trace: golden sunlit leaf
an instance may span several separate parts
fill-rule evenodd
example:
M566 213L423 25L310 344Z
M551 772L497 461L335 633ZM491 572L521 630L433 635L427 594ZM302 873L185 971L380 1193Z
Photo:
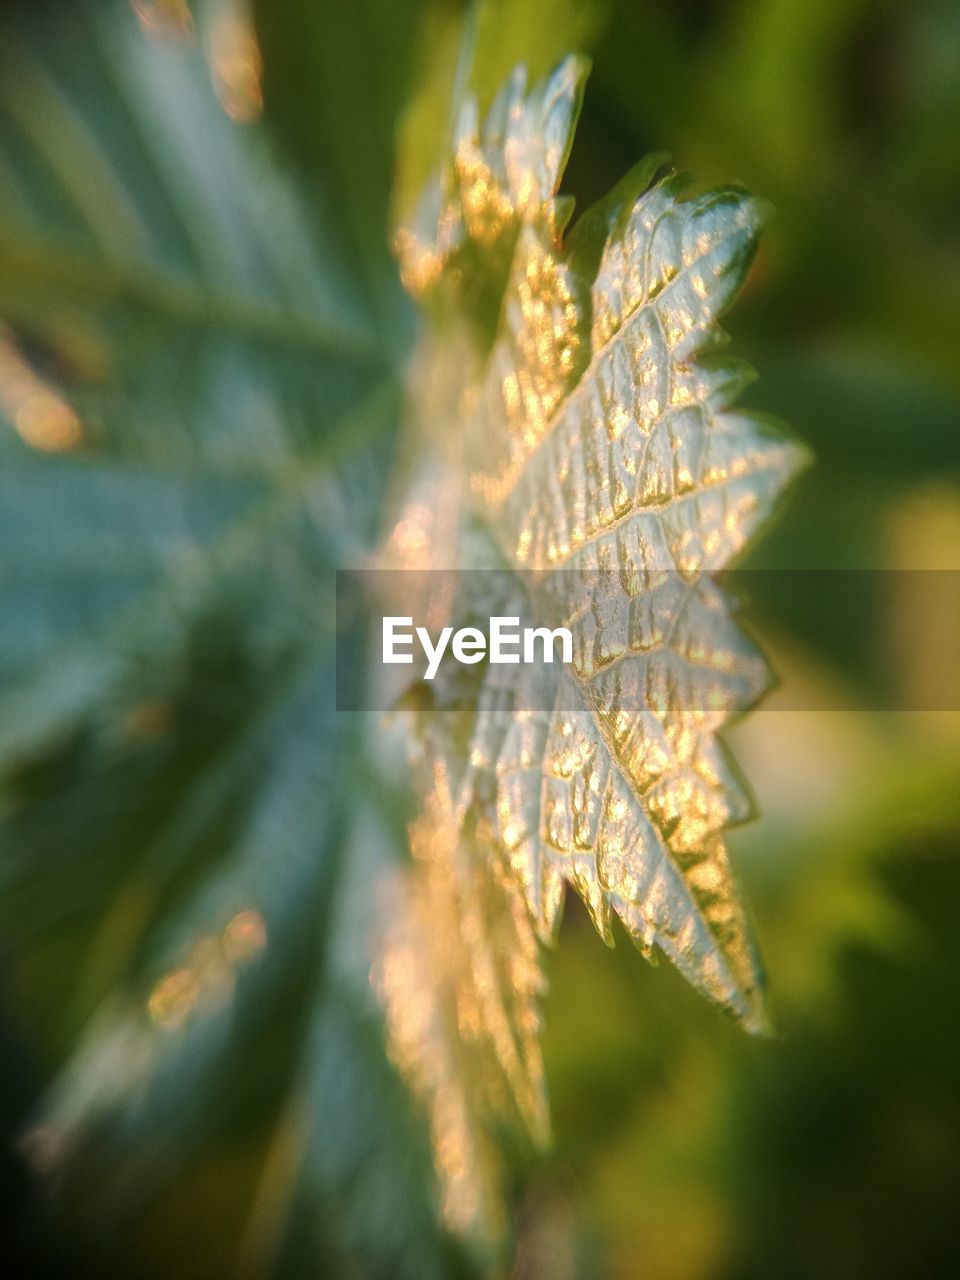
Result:
M414 829L414 881L468 875L524 900L531 927L543 942L555 938L566 884L573 885L608 943L615 914L645 954L660 949L694 985L755 1031L765 1025L760 979L752 941L729 865L723 830L750 816L750 800L717 735L757 700L768 685L767 664L733 622L732 603L711 576L741 551L804 456L762 418L730 408L751 373L741 363L716 357L725 337L715 322L739 289L753 255L762 214L755 200L730 188L684 201L676 174L658 178L658 158L638 167L563 240L570 208L555 197L572 138L584 76L583 63L571 58L529 95L518 70L481 126L469 101L461 111L452 159L425 198L414 226L397 237L404 279L438 323L424 340L413 388L414 405L429 450L432 491L419 485L396 527L391 550L406 549L405 566L476 569L478 537L515 577L518 599L498 613L525 613L539 625L569 626L575 639L572 664L540 676L536 693L490 666L476 675L465 713L425 710L417 717L426 815ZM443 948L416 987L422 1002L432 973L459 993L494 989L483 975L488 951L507 945L495 919L480 919L475 895L461 893L422 912L422 946ZM525 1081L510 1070L519 1040L486 1026L486 1066L494 1058L519 1099ZM408 1038L399 1062L422 1090L438 1045ZM409 997L395 989L385 993L393 1025ZM497 1012L511 1004L499 985ZM430 857L421 854L428 821ZM523 972L537 965L534 945Z
M416 870L392 886L382 948L374 982L387 1011L390 1056L429 1108L431 1135L442 1186L444 1219L452 1229L481 1238L500 1234L499 1159L490 1129L498 1123L522 1123L540 1142L546 1139L547 1118L539 1040L540 1020L536 1002L543 989L537 941L523 898L488 832L465 832L453 811L446 780L439 769L437 782L410 834Z

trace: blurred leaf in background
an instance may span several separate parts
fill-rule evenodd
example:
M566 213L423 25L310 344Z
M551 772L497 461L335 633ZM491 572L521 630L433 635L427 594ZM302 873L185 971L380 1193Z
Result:
M10 1275L468 1276L483 1268L438 1229L427 1132L388 1064L367 973L368 886L400 856L407 805L391 768L362 749L363 723L333 713L333 568L373 547L390 517L384 479L397 452L404 366L416 329L390 254L391 209L408 208L440 154L464 21L474 23L481 99L521 60L538 76L571 47L590 53L595 67L563 189L584 209L645 152L665 149L705 187L738 180L778 210L731 327L738 348L763 374L752 402L783 415L819 456L751 565L877 568L875 609L804 595L807 574L758 602L786 689L830 690L833 712L761 710L734 740L765 815L733 842L767 960L779 1039L750 1043L664 969L649 971L627 947L605 952L572 902L550 976L544 1059L555 1115L552 1153L511 1172L512 1275L522 1278L956 1275L955 1189L960 1183L960 1033L956 1021L960 742L956 713L868 714L853 710L911 616L896 569L960 569L960 158L960 12L951 0L896 6L873 0L662 0L490 5L468 16L458 3L157 0L5 0L0 10L0 817L5 1262ZM918 637L887 673L895 683L922 679L925 648Z
M3 898L5 954L18 957L10 997L33 1029L32 1049L59 1080L25 1141L33 1166L57 1178L62 1266L75 1256L71 1232L84 1239L90 1267L138 1273L154 1235L214 1274L235 1263L256 1271L290 1254L289 1274L326 1258L367 1257L370 1274L444 1274L429 1202L424 1138L408 1123L373 1021L364 972L329 940L340 908L347 835L357 729L333 717L332 569L375 533L379 495L371 452L396 416L398 331L381 312L391 290L369 273L383 269L388 168L351 137L382 208L343 205L351 180L327 167L310 181L311 200L280 172L254 119L260 114L259 54L249 15L241 7L89 4L10 5L3 15L0 126L3 389L3 675L0 751L4 773ZM344 100L336 135L376 124ZM221 1224L206 1221L206 1187L225 1211ZM116 1222L137 1220L135 1243L114 1236ZM170 1231L155 1197L162 1192L181 1231ZM373 134L388 155L388 125ZM360 26L346 45L363 48Z

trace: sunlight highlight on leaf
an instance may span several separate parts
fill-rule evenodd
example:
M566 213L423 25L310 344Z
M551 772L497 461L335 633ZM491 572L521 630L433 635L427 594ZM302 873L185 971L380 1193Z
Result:
M478 829L466 837L453 810L448 780L440 767L423 812L410 830L415 869L391 886L382 949L374 974L374 986L387 1012L390 1056L427 1105L442 1191L444 1217L451 1229L481 1238L501 1233L498 1197L500 1162L494 1135L498 1122L521 1123L542 1142L547 1134L547 1118L539 1040L540 1021L537 1002L544 989L536 939L521 895L490 838Z
M32 447L47 452L61 452L71 450L83 442L84 433L80 420L66 400L48 383L36 374L22 354L9 331L0 325L0 411L14 427L24 441Z
M131 0L131 6L144 29L148 32L165 35L186 36L193 29L193 18L189 0Z
M765 660L734 622L734 603L713 579L764 521L804 454L764 420L731 408L751 371L716 353L726 340L716 321L738 292L754 252L762 211L755 200L731 188L684 201L681 182L655 157L635 169L562 240L571 207L555 198L576 119L586 68L572 58L529 93L518 69L481 125L469 99L461 109L452 157L397 244L405 281L437 321L443 342L425 337L413 390L415 411L434 459L432 490L416 488L393 533L393 548L417 538L416 563L468 570L496 561L515 570L517 594L509 606L471 598L478 575L468 572L444 622L495 612L525 615L539 625L570 627L575 645L570 668L544 673L535 699L492 667L477 670L463 712L422 710L415 719L425 816L412 830L414 895L463 864L523 902L532 937L548 943L557 936L566 883L577 891L602 937L612 945L614 916L648 957L658 948L697 987L754 1031L765 1026L759 965L726 852L724 829L751 816L751 798L717 735L764 694L769 678ZM385 991L392 1026L451 986L460 996L484 982L473 897L450 896L421 909L421 947L440 934L443 948L412 988ZM398 1064L435 1112L465 1035L463 1024L431 1022L431 1034L407 1037ZM472 336L473 353L452 363L446 350L460 315ZM486 1042L509 1079L513 1038L489 1034ZM442 1142L434 1132L438 1170L450 1193ZM520 1106L528 1130L541 1139L544 1125ZM462 1074L457 1085L468 1102L478 1086ZM504 1003L516 1029L534 1026ZM437 836L437 788L447 799Z
M239 123L248 123L258 119L263 111L262 77L263 71L262 57L251 17L246 5L231 1L213 20L206 43L215 89L225 111L230 118Z
M456 127L453 157L426 192L410 226L399 229L396 244L404 284L416 297L425 298L440 281L448 282L463 301L478 284L488 277L508 268L513 244L523 222L542 221L557 236L564 225L553 198L565 163L582 96L585 67L583 60L570 59L548 80L527 97L525 72L520 67L497 97L486 120L480 125L474 100L465 101Z

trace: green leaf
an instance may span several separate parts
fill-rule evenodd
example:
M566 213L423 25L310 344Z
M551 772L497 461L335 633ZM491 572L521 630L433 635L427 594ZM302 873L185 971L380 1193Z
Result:
M378 509L385 437L399 412L395 355L405 344L383 280L371 282L330 212L349 179L325 174L326 196L306 215L293 182L277 169L259 126L230 121L215 93L202 42L158 31L119 0L45 10L8 5L0 19L0 340L0 914L16 968L17 999L31 1010L46 1071L58 1070L23 1142L55 1193L59 1234L73 1243L83 1227L141 1219L208 1149L243 1130L263 1195L236 1207L250 1228L239 1252L288 1251L299 1266L327 1257L383 1275L449 1274L418 1134L383 1050L382 1021L367 988L368 955L350 951L332 924L356 873L344 863L358 736L333 716L333 568L369 539ZM276 1135L307 1096L309 1132L281 1199L272 1197ZM395 1171L344 1119L377 1115ZM419 1203L409 1231L390 1234L397 1204ZM336 1041L352 1063L349 1078L337 1072ZM111 1239L103 1269L125 1270ZM417 1169L416 1195L402 1170Z
M220 107L199 49L142 30L127 5L84 2L51 15L16 6L5 20L0 115L0 309L33 356L58 372L67 398L81 418L84 441L154 459L158 450L236 463L241 456L270 460L323 435L376 378L389 373L353 268L335 256L320 257L289 183L278 175L254 126L237 127Z

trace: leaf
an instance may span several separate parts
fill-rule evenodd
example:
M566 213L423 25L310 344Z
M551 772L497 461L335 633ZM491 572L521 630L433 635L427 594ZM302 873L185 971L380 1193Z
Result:
M755 1031L764 1025L760 975L750 932L730 870L723 830L750 815L750 800L717 734L760 697L769 681L765 662L734 624L732 603L713 579L763 523L804 454L765 420L730 407L750 371L715 354L725 338L715 321L737 293L753 255L762 212L756 202L732 188L681 200L682 182L654 159L638 167L563 239L571 206L555 196L572 140L586 68L571 58L529 93L518 69L481 125L472 100L461 108L452 155L398 244L405 280L443 331L421 354L419 410L424 435L438 457L433 506L419 489L413 510L427 535L416 556L387 561L407 567L460 567L471 580L478 539L486 537L516 581L519 606L491 605L475 582L465 585L444 619L518 613L574 632L574 659L532 696L521 679L509 685L489 666L474 696L468 728L439 700L418 716L426 815L435 814L440 780L455 776L441 852L450 875L461 861L505 894L520 890L541 940L555 938L567 882L581 895L599 932L611 944L614 915L646 954L658 947L697 987ZM467 330L454 362L447 353L458 323ZM469 835L476 828L492 837L479 849ZM429 1042L420 1046L425 1061L441 1052ZM464 903L450 905L465 931ZM462 987L479 980L468 968Z
M457 104L468 94L474 95L479 110L486 111L517 63L521 61L533 78L540 79L570 48L590 48L603 16L586 0L476 0L465 17L445 10L427 8L424 15L423 53L419 79L401 124L392 203L398 225L405 225L430 178L448 151L451 125L456 123L456 105L450 122L449 102L454 94Z
M399 285L387 234L387 213L394 167L394 132L396 118L409 87L410 69L417 42L410 39L426 6L406 0L360 0L345 6L304 6L296 0L255 0L252 8L264 57L264 122L284 152L295 160L311 198L310 207L320 221L324 241L354 269L372 316L409 321L409 303ZM406 331L383 326L384 340L393 341Z
M214 93L203 57L191 44L142 30L129 6L83 3L41 20L20 5L4 18L0 112L0 310L10 327L0 330L0 413L30 447L3 431L6 618L21 629L4 658L18 678L0 694L0 758L14 764L66 734L146 660L178 662L197 617L269 557L281 555L293 527L304 533L302 568L334 556L335 525L312 520L310 506L331 492L338 452L390 419L393 385L352 271L316 253L293 189L271 165L260 136L229 121ZM85 590L63 589L80 558ZM54 522L30 495L45 495L58 514ZM291 613L276 602L277 619Z
M524 1125L543 1142L547 1132L537 1001L544 988L534 933L521 896L510 878L497 873L497 847L481 834L464 835L452 820L439 791L429 797L424 812L410 831L416 874L398 879L384 927L374 984L387 1011L390 1056L428 1107L430 1131L441 1181L443 1218L450 1229L482 1241L501 1237L505 1227L499 1191L504 1169L493 1135L496 1126Z
M0 640L0 913L12 971L49 1083L22 1140L56 1208L57 1234L105 1274L128 1270L116 1225L140 1225L212 1147L242 1148L251 1192L234 1205L241 1252L288 1252L305 1271L323 1257L371 1275L447 1275L446 1254L412 1119L385 1057L365 947L350 949L332 923L358 872L344 854L361 763L356 729L333 716L333 565L370 538L380 499L376 461L399 405L394 357L406 333L391 330L319 206L308 221L291 180L276 168L258 126L230 121L212 89L210 69L194 41L157 34L144 7L120 1L58 9L6 6L0 22ZM295 1155L284 1165L286 1126L308 1105Z
M387 370L357 278L341 258L319 256L290 182L277 172L256 126L237 127L219 106L202 53L184 40L143 31L127 4L82 2L43 17L18 4L4 18L0 112L0 308L36 363L51 370L81 421L83 442L147 458L213 459L228 465L276 462L305 430L304 413L315 419L305 439L324 433Z

